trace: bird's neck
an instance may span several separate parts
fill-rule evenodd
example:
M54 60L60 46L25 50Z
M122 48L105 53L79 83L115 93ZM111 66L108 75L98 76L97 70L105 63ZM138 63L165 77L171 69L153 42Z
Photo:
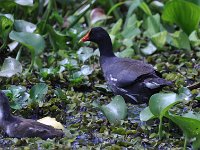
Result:
M100 56L112 57L115 56L113 52L112 43L110 38L108 38L108 39L100 41L99 43L98 41L99 52L100 50Z

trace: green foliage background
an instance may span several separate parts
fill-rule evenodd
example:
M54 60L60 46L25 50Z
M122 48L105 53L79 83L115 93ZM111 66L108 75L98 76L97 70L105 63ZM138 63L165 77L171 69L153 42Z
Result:
M124 105L122 114L118 116L117 125L112 125L112 114L106 114L107 109L112 108L110 101L113 96L106 86L98 61L99 56L99 52L96 44L82 43L77 43L80 39L91 27L98 26L104 27L109 33L112 40L115 53L118 57L128 57L133 59L144 60L151 64L168 80L173 81L174 85L163 90L165 92L177 92L178 88L189 86L200 82L199 72L200 73L199 59L200 55L199 47L200 43L199 35L200 3L198 0L170 0L160 1L148 0L144 1L140 0L129 0L125 1L111 0L87 0L83 1L77 0L69 0L65 1L59 0L0 0L0 64L1 68L0 75L0 89L6 93L10 100L10 104L13 114L22 116L26 118L37 119L47 116L55 117L59 121L65 126L65 137L59 140L50 140L44 141L38 138L30 139L19 139L5 138L3 131L0 137L0 147L43 149L120 149L124 148L145 149L164 148L181 149L184 142L183 135L181 129L186 137L190 138L194 136L199 140L199 138L196 134L198 130L192 135L188 134L186 126L179 126L185 121L191 121L191 115L183 115L192 112L199 113L199 89L191 89L189 99L181 103L174 103L167 109L163 108L167 113L157 117L161 120L162 126L162 139L159 139L157 133L158 129L161 137L161 125L157 119L149 120L156 117L151 114L151 110L156 111L156 107L145 108L143 119L148 122L142 123L139 119L139 113L146 107L143 105L134 106L128 103L128 111L123 101L119 101ZM192 144L187 143L187 148L198 148L198 140ZM94 104L94 100L97 106L105 109L97 109ZM176 120L174 123L168 120ZM199 122L196 116L196 122ZM188 126L192 125L187 122Z

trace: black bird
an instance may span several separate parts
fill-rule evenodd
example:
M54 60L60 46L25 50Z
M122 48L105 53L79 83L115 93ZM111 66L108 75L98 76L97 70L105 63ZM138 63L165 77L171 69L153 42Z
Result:
M8 99L2 91L0 91L0 126L9 137L21 138L28 137L39 137L43 139L53 138L58 137L63 137L64 135L63 131L59 130L47 125L45 125L34 120L29 119L25 119L17 116L13 116L10 111L9 101Z
M162 78L159 74L153 67L153 66L142 61L125 58L119 58L114 55L113 51L112 44L109 34L103 28L99 27L95 27L90 30L80 41L84 42L87 41L91 41L98 44L99 49L100 53L100 65L107 83L110 88L116 95L120 95L124 97L126 102L129 102L135 104L139 104L148 102L150 96L160 91L164 86L171 85L172 83Z

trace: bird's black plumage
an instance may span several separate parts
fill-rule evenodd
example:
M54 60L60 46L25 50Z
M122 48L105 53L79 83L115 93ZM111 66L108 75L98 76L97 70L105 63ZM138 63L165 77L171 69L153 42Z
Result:
M112 43L109 35L103 28L99 27L96 27L91 29L87 35L82 41L91 41L97 43L99 48L100 54L100 65L102 69L105 78L108 84L108 85L114 93L114 94L118 94L124 97L127 102L130 102L134 104L146 103L149 99L152 94L159 92L162 88L164 86L171 85L172 83L160 77L160 75L154 70L153 66L142 61L125 58L119 58L115 56L113 52Z
M21 118L22 117L13 116L10 112L10 108L8 99L2 91L0 91L0 126L9 137L21 138L28 137L39 137L43 139L53 138L58 137L63 137L64 135L64 133L60 130L56 129L52 127L38 122L34 120Z

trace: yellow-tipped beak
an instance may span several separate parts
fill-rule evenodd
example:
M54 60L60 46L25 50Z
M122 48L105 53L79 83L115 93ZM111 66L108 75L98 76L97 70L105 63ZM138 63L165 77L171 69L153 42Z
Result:
M79 44L81 42L89 41L89 38L90 30L84 37L79 40Z

